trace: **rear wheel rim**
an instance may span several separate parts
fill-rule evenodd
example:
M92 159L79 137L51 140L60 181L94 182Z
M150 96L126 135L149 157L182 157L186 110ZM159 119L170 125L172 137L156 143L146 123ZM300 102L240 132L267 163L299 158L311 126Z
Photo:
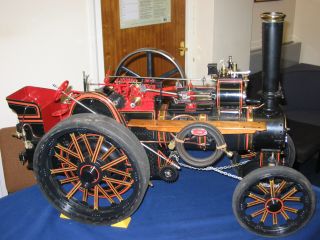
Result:
M76 129L67 131L50 139L50 144L44 151L42 156L49 156L49 160L45 161L39 166L40 184L51 201L57 201L58 209L68 216L87 220L91 222L115 222L119 217L130 211L135 203L139 190L139 176L127 153L113 140L102 134L84 129Z
M95 134L82 134L77 138L75 138L77 144L90 150L85 155L85 162L78 164L76 173L74 172L65 172L66 178L71 178L77 176L82 184L79 190L83 192L84 189L89 189L99 184L100 181L108 182L108 185L113 185L112 182L116 184L113 190L110 186L106 191L111 198L117 197L117 196L125 193L131 186L133 182L131 178L131 165L128 160L128 158L122 151L118 155L122 154L119 158L119 163L107 168L102 166L109 162L110 155L116 152L117 150L114 146L109 143L102 141L101 148L100 146L101 152L97 154L95 163L92 162L92 157L94 153L94 147L96 147L96 143L99 138L103 139L103 136ZM68 146L69 151L76 152L76 150L74 142L70 142L72 143ZM70 159L70 154L67 153L60 149L60 156L64 154L67 159ZM117 182L111 179L112 183L105 177L110 177L113 173L116 177ZM72 184L76 184L73 181ZM90 182L90 177L92 179Z

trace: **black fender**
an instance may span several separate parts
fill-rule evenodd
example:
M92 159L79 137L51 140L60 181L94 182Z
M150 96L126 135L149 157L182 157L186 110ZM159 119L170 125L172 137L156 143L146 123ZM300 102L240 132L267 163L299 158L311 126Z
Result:
M75 98L78 101L73 101L73 102L70 107L70 116L73 115L83 113L88 113L89 111L78 103L79 102L81 103L92 110L98 114L101 114L109 117L126 126L126 122L121 114L117 109L113 103L104 93L94 92L85 92Z

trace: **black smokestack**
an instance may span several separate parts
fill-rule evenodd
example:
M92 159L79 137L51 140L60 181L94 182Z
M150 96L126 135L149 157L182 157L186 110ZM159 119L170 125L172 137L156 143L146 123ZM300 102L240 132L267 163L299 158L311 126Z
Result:
M279 109L278 100L279 81L280 75L280 69L281 51L283 31L283 26L284 20L286 15L282 13L276 12L269 12L261 14L262 24L262 43L263 65L262 77L263 83L263 89L264 111L267 116L271 116L277 114Z

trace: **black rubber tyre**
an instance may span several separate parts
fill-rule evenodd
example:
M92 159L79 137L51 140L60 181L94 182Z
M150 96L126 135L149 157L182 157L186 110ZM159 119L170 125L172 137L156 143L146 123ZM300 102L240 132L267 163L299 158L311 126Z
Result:
M261 236L272 237L277 237L289 235L305 226L314 214L316 201L315 196L310 183L302 174L293 169L283 166L277 166L275 167L266 167L255 170L250 173L239 183L234 191L232 205L234 214L242 227Z
M293 167L295 160L296 156L296 152L294 143L290 135L288 133L287 136L286 146L285 153L285 166Z
M93 224L111 224L121 221L134 213L141 203L147 189L150 176L150 169L147 156L139 141L131 131L111 118L95 114L78 114L59 123L43 137L37 146L34 156L34 173L43 193L58 211L70 218L81 222Z
M211 165L221 158L223 151L222 149L214 149L212 154L206 157L202 158L198 158L191 155L187 150L184 145L186 145L184 143L177 141L176 144L176 149L181 158L187 163L192 166L197 167L206 167ZM195 123L188 125L184 128L176 135L179 140L183 140L187 138L187 136L191 134L191 130L195 128L201 128L206 130L207 132L207 136L205 137L209 138L210 137L214 146L221 146L225 144L225 141L223 136L219 130L210 124L204 123L198 122L200 123Z

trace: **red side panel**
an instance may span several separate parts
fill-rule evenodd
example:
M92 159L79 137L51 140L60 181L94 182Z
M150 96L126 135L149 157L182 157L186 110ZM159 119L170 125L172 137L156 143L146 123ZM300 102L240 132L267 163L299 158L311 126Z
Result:
M45 133L48 131L62 119L64 119L62 115L52 114L58 111L68 108L68 106L59 102L55 102L55 95L56 91L51 89L30 86L26 86L10 95L6 98L10 108L14 110L17 114L20 122L29 123L42 123L44 128ZM67 116L67 114L64 115Z

